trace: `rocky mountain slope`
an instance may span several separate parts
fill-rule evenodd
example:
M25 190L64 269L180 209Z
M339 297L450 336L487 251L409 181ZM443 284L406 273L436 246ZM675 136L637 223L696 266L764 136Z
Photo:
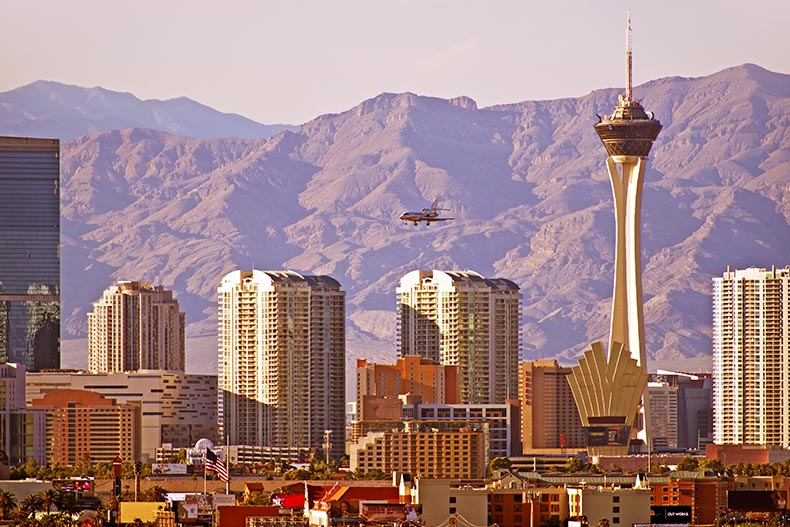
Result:
M59 138L64 141L98 131L138 127L151 129L177 135L201 138L226 137L255 138L268 138L284 130L295 128L287 125L265 125L236 114L222 113L185 97L168 100L141 100L129 93L116 92L99 87L86 88L47 81L39 81L0 94L0 135L9 135Z
M469 98L446 100L409 94L382 94L338 115L325 115L267 140L184 138L144 129L113 130L83 136L63 145L63 272L64 332L75 337L85 333L86 312L105 286L115 279L148 279L174 289L186 313L191 337L215 333L215 290L221 276L236 268L289 269L335 276L348 292L349 355L388 360L395 356L395 288L400 277L412 269L473 269L485 275L511 278L523 288L523 358L554 357L571 364L588 342L607 337L612 283L614 224L611 192L604 164L605 152L592 127L598 114L610 113L619 90L606 88L580 98L519 103L479 109ZM710 368L711 279L729 266L790 266L790 77L745 64L702 78L665 78L637 87L634 92L665 126L650 156L643 201L643 254L646 333L650 367ZM437 196L457 220L445 224L415 227L397 222L398 213L424 206ZM191 361L216 360L205 351Z

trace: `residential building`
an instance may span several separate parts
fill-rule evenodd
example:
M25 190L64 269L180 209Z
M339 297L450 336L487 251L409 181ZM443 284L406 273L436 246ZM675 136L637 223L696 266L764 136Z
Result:
M17 137L0 137L0 363L11 362L25 365L28 372L60 367L60 145L58 139L41 139Z
M778 269L747 268L743 270L729 270L713 280L713 437L715 444L745 444L774 445L790 449L790 336L790 268Z
M397 359L395 365L369 363L364 359L357 359L357 401L361 400L362 396L371 395L387 397L396 397L403 394L419 395L424 404L455 404L459 403L458 391L457 366L441 365L434 360L416 356L406 356Z
M495 524L504 527L527 527L551 525L560 525L568 516L568 494L565 488L559 487L523 487L516 485L509 487L498 487L491 485L489 489L490 497L490 516L489 525Z
M150 282L132 281L120 281L104 290L100 300L93 304L93 312L88 314L89 371L96 373L113 373L149 370L185 371L185 314L179 310L178 301L173 298L173 292L161 286L152 286Z
M515 282L502 278L488 279L473 271L422 271L416 270L403 276L397 289L398 312L399 357L417 355L445 365L457 366L460 402L464 404L502 404L507 400L517 398L518 359L520 351L520 310L522 296Z
M256 445L272 447L292 447L325 448L328 436L332 456L339 457L344 454L345 435L345 293L338 282L329 276L304 276L292 271L253 271L233 271L224 276L218 289L218 338L219 434L235 445Z
M139 460L141 433L140 426L141 408L139 404L120 404L95 392L84 390L65 389L49 393L31 402L31 408L44 409L47 413L46 435L47 439L46 454L47 463L63 466L69 466L88 461L93 462L111 462L117 455L124 459Z
M578 410L567 378L573 370L569 367L560 366L554 359L522 362L519 367L519 395L521 407L521 438L524 452L576 449L585 447L584 434Z
M138 424L140 433L139 454L141 460L151 462L156 460L157 449L167 444L176 449L192 447L200 438L209 438L221 444L217 431L217 377L212 375L199 375L157 371L146 371L127 373L100 374L71 371L27 373L25 399L28 406L46 395L69 389L93 391L120 404L138 405L141 409L141 416Z
M376 469L389 473L395 471L413 474L428 478L444 478L479 479L485 476L486 464L485 431L480 427L471 426L453 431L441 431L414 423L403 430L394 430L368 433L349 447L350 468L355 471L366 472Z

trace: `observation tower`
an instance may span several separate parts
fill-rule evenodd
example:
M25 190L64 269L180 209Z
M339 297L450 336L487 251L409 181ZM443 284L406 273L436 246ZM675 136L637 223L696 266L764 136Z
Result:
M650 150L663 126L632 96L632 47L630 15L629 11L626 35L626 88L610 116L600 117L594 127L608 154L606 164L613 191L616 233L613 299L608 355L600 342L592 343L569 380L587 433L590 454L619 454L628 449L628 441L638 430L641 439L647 441L649 436L647 398L644 402L642 423L637 417L647 378L642 296L640 227L643 179Z

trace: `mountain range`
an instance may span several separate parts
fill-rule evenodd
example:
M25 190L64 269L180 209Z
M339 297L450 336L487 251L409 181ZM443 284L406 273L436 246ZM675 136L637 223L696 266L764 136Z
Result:
M173 289L187 316L189 336L208 341L216 331L216 288L222 275L237 268L284 269L335 276L347 292L349 361L358 356L386 362L395 358L395 288L401 276L413 269L472 269L486 276L508 278L520 285L523 296L523 359L550 357L571 365L590 341L606 338L611 306L614 236L613 206L604 150L592 127L598 114L611 113L620 90L608 87L577 98L524 102L479 108L471 98L442 99L406 93L382 93L342 113L325 115L264 140L218 126L213 138L183 137L152 126L112 129L82 135L62 144L62 283L64 337L81 337L86 333L86 311L113 280L149 280ZM635 94L663 125L646 172L642 213L643 292L649 369L710 370L711 280L731 266L790 266L790 76L747 64L699 78L665 77L634 88ZM456 220L431 227L403 225L396 217L404 210L420 209L437 197ZM5 115L38 115L22 103L1 103L0 135L20 135L34 129L23 117L11 122ZM215 348L203 346L188 351L188 369L201 369L216 359ZM117 108L114 92L103 91L103 108ZM44 94L49 85L58 101L61 85L33 83ZM79 111L94 115L93 106Z
M223 113L185 97L168 100L141 100L130 93L117 92L98 87L86 88L49 81L37 81L30 84L0 94L0 130L13 131L12 135L59 138L63 142L98 131L131 128L146 128L177 135L199 138L229 137L250 138L268 138L294 126L277 124L271 125L262 124L236 114Z

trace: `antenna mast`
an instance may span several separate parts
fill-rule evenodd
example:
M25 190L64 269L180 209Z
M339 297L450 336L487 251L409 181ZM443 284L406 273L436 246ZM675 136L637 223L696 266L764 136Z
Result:
M632 45L631 22L630 8L627 13L626 49L627 83L626 88L625 99L630 101L632 97Z

